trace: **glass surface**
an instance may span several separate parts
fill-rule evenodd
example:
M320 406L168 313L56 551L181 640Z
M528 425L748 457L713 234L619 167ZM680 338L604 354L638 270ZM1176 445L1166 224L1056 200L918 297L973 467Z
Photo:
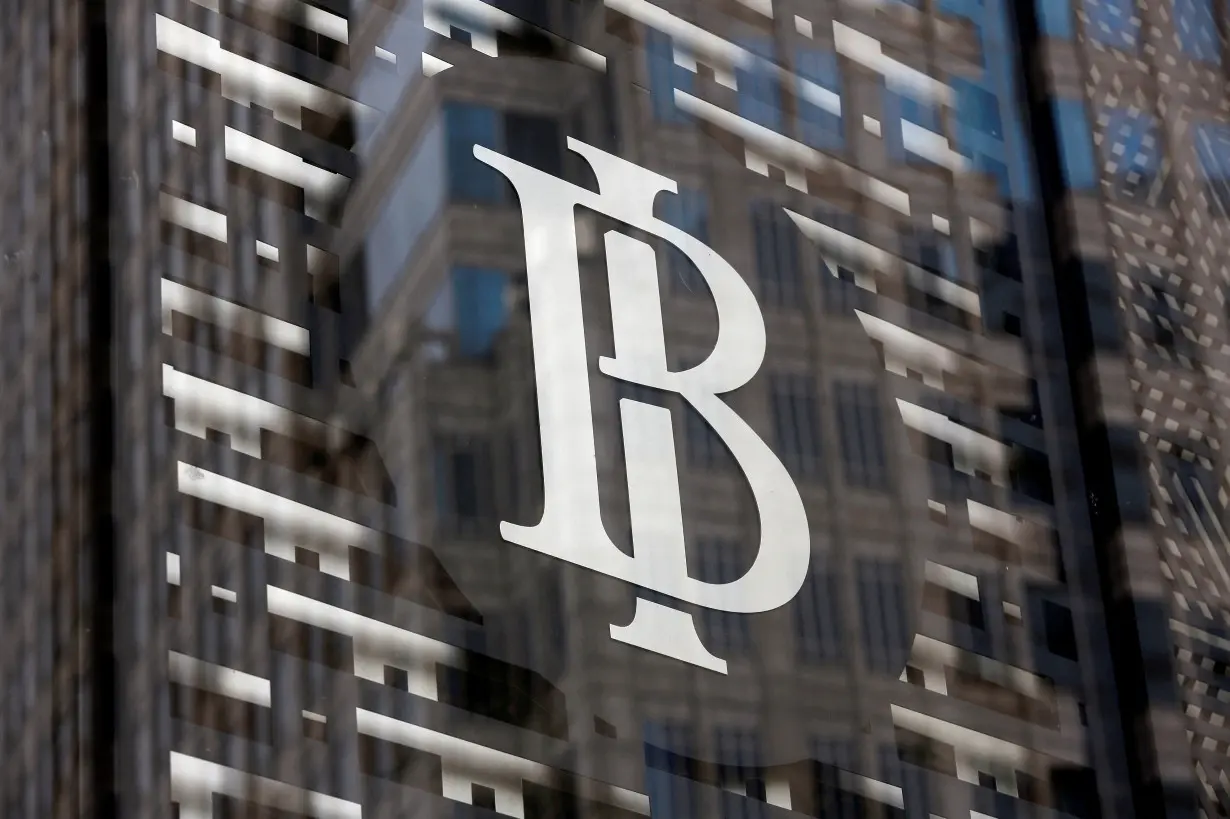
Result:
M1211 0L352 0L14 0L0 13L3 282L0 286L3 611L0 812L4 817L375 817L965 819L1213 819L1230 815L1230 490L1226 460L1230 126L1222 54L1230 9Z

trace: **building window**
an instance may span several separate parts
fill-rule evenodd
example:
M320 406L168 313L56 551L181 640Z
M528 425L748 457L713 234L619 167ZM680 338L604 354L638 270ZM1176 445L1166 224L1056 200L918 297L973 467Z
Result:
M503 113L487 107L460 103L448 103L444 107L447 142L448 186L454 200L495 204L507 202L512 190L499 172L479 161L472 153L476 145L486 147L551 175L562 176L563 158L563 140L558 122L552 119L517 113Z
M1194 60L1215 63L1220 63L1220 44L1218 23L1210 0L1173 0L1173 13L1172 17L1180 47L1185 54Z
M799 48L795 54L796 73L799 77L797 87L797 106L801 140L813 148L836 150L844 145L841 90L841 79L836 55L832 52L809 48Z
M644 727L645 785L650 801L650 814L653 819L685 819L697 815L698 801L693 780L695 776L695 736L690 726L674 721L648 721Z
M926 101L918 99L904 90L893 87L886 83L883 89L883 108L884 136L889 155L898 161L928 163L932 161L926 132L943 135L943 127L939 108Z
M1073 34L1071 0L1034 0L1037 10L1039 25L1042 33L1046 36L1056 38L1070 39Z
M704 243L709 244L709 207L707 198L702 191L681 187L676 195L668 195L660 198L660 219ZM673 292L703 295L708 292L704 279L696 267L680 249L668 243L664 252L667 271Z
M757 202L752 205L751 214L756 262L756 269L762 300L767 305L779 307L798 306L803 298L802 284L799 268L798 230L779 205L771 202Z
M724 442L691 404L684 402L686 443L689 463L693 467L710 470L726 469L731 463L732 457Z
M832 664L844 660L844 644L840 613L839 584L838 577L832 572L816 567L814 556L813 563L794 609L798 661L807 664Z
M694 73L675 63L673 41L669 36L654 30L648 30L646 38L646 49L653 116L661 122L676 123L686 122L689 118L675 105L675 89L691 94L694 90Z
M957 266L955 250L950 239L945 238L933 229L910 226L901 232L902 253L907 260L929 272L950 280L957 279Z
M641 403L657 406L666 406L665 393L659 390L630 382L621 380L616 382L616 389L615 389L617 405L620 400L627 399Z
M996 180L1001 194L1007 197L1010 193L1000 100L993 90L978 81L962 78L953 78L952 85L956 97L955 122L957 147L975 171L990 176Z
M930 775L918 765L905 765L902 756L902 750L895 741L881 745L878 749L881 777L883 781L902 788L905 805L905 816L914 816L925 817L931 815L928 790Z
M792 375L775 375L770 378L770 407L773 419L776 449L778 455L791 473L799 478L814 480L823 479L824 469L821 442L821 432L814 379L808 376Z
M863 643L867 665L871 670L894 675L898 674L908 653L910 641L905 610L906 600L903 572L899 562L864 558L858 560L856 565Z
M1060 159L1063 175L1068 188L1080 191L1092 189L1097 184L1098 174L1091 139L1091 132L1083 101L1078 99L1055 98L1053 102L1053 113L1058 132Z
M827 737L813 737L808 741L810 757L823 764L847 770L853 769L855 765L854 759L855 755L854 743L848 739Z
M1101 111L1099 118L1104 134L1101 150L1101 158L1105 173L1110 179L1117 196L1132 199L1147 197L1153 190L1160 164L1160 149L1156 120L1138 109L1107 108Z
M1207 123L1198 125L1194 129L1194 145L1198 162L1204 178L1205 192L1208 199L1211 213L1214 217L1224 219L1230 216L1230 126L1220 123Z
M760 819L768 816L759 735L752 729L719 727L715 733L715 746L718 759L722 761L719 766L719 778L723 786L732 786L743 791L743 795L724 788L721 796L724 819Z
M1150 327L1151 340L1160 347L1171 352L1188 353L1187 345L1181 345L1181 340L1187 340L1182 331L1184 324L1178 313L1177 300L1163 289L1146 284L1141 284L1142 292L1150 298L1145 305Z
M1093 39L1113 47L1126 49L1136 47L1141 27L1141 20L1136 7L1136 0L1082 0L1084 12L1087 20L1085 33Z
M823 765L814 784L815 803L812 813L817 816L838 819L856 819L866 815L867 807L861 794L853 792L844 785L838 770L857 770L855 746L851 740L837 738L822 737L810 739L809 743L811 756Z
M489 460L484 442L453 434L439 434L434 438L433 447L435 470L437 516L440 528L449 534L470 535L477 533L489 510L486 502Z
M468 357L484 357L492 353L495 340L506 325L508 320L507 301L508 274L499 270L464 267L452 269L452 294L458 350L461 355Z
M508 112L502 117L504 151L509 157L553 176L563 177L563 138L559 122L551 118Z
M1042 612L1045 644L1048 651L1058 656L1075 661L1078 657L1073 619L1070 608L1048 600L1042 602Z
M888 467L879 391L876 385L841 382L834 382L834 394L844 473L848 484L865 489L884 490L889 485Z
M480 202L500 202L503 194L503 186L498 172L477 160L473 154L473 147L477 145L494 150L499 150L499 117L495 110L480 106L450 103L444 107L447 138L447 152L449 175L448 183L451 197L458 200Z
M738 655L748 652L752 644L750 621L746 615L705 608L701 612L701 622L706 646L720 656ZM741 558L738 544L730 541L713 539L701 539L695 549L698 577L701 581L720 585L734 582L746 572L747 567Z
M755 57L749 64L735 69L735 76L737 87L737 109L740 116L756 124L780 133L783 129L783 114L780 84L776 73L774 43L771 37L756 36L737 39L736 43Z
M834 314L846 314L865 307L866 297L856 283L853 270L831 255L820 252L820 281L825 311ZM816 221L847 236L857 238L860 233L857 217L829 206L819 206L812 215Z

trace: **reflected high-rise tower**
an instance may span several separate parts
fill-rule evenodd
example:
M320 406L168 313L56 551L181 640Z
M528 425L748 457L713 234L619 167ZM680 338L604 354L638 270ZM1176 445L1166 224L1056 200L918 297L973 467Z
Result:
M489 6L445 4L402 7L353 85L356 98L393 107L364 149L367 169L350 193L346 269L360 274L369 317L350 358L359 388L380 399L360 411L396 485L403 532L431 545L492 625L492 640L551 679L567 699L573 769L619 783L603 747L612 736L667 748L678 756L650 758L645 789L666 814L742 809L681 784L686 779L806 812L815 778L796 779L788 762L812 758L856 773L882 809L920 815L1000 814L1018 802L1069 815L1126 815L1130 811L1096 565L1090 548L1066 373L1032 165L1011 57L1015 23L1004 6L931 15L903 4L799 10L622 3L519 10L565 38L533 37ZM618 647L607 632L631 619L633 591L532 556L499 539L498 522L533 524L541 512L540 449L521 219L512 189L471 154L476 143L583 186L594 184L564 141L570 135L677 180L680 192L659 197L660 216L708 243L748 279L767 318L770 345L762 375L726 399L788 465L805 498L814 547L813 570L794 605L762 616L696 613L705 646L729 662L730 678L718 681ZM620 224L583 210L576 223L606 532L629 545L619 399L661 404L673 411L691 573L710 582L732 580L750 565L757 523L741 474L720 440L677 398L601 376L595 361L612 349L602 234ZM657 256L669 363L678 370L704 359L716 335L710 297L695 270L663 244ZM484 786L516 793L517 777Z
M1089 505L1110 614L1121 627L1114 645L1117 678L1136 682L1120 691L1137 801L1150 816L1225 816L1230 809L1226 675L1230 544L1225 535L1225 299L1226 170L1230 166L1224 68L1226 9L1208 2L1116 2L1065 0L1038 4L1036 14L1025 15L1025 59L1032 68L1031 97L1041 153L1057 171L1043 180L1052 253L1059 263L1064 326L1078 402L1077 428L1090 487Z
M1224 811L1222 561L1217 349L1222 141L1216 27L1200 3L983 2L480 2L476 0L115 0L15 5L4 25L10 159L0 311L6 335L4 601L10 636L2 729L12 751L0 787L5 816L628 816L1145 817ZM570 137L676 180L656 214L714 249L748 281L766 321L768 349L759 375L723 399L786 466L805 504L813 553L807 581L790 605L754 616L690 609L706 648L729 663L723 676L611 641L643 591L531 554L499 537L499 522L533 525L542 511L541 446L522 214L511 186L473 156L476 144L586 188L595 184ZM690 573L709 583L732 582L756 559L760 514L724 441L677 396L605 377L595 365L614 348L605 234L627 226L582 208L575 223L603 525L619 548L632 549L620 401L665 406L672 415ZM703 277L669 244L632 232L654 246L669 366L685 370L712 350L717 321Z

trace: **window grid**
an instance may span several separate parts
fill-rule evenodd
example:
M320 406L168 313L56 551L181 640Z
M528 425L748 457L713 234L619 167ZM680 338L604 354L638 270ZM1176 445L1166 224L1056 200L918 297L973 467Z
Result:
M783 129L783 112L780 83L774 70L775 48L773 38L758 36L739 38L736 43L758 58L748 65L735 68L738 114L751 122L780 133Z
M721 777L724 785L742 785L746 796L724 790L721 797L724 819L761 819L768 816L764 794L761 747L759 735L755 730L743 728L719 727L715 732L715 744L718 756L722 763Z
M1137 109L1109 107L1101 109L1098 119L1104 136L1101 148L1102 170L1111 178L1114 191L1117 195L1130 198L1149 194L1160 169L1161 152L1155 117Z
M698 799L694 788L689 779L692 773L688 760L695 757L695 736L691 727L679 721L647 721L644 732L646 772L645 783L650 800L650 810L652 819L682 817L686 819L697 815Z
M789 471L798 478L818 481L824 477L824 465L815 379L800 375L778 374L770 377L770 401L777 453Z
M841 661L844 656L844 640L840 615L839 578L832 572L815 566L815 557L813 563L794 609L797 655L800 662L808 664L829 664Z
M1053 102L1055 124L1058 130L1061 167L1067 186L1074 190L1087 190L1095 186L1098 176L1091 138L1090 126L1083 99L1056 98Z
M862 289L857 286L853 270L834 261L835 268L821 257L820 264L821 289L826 312L834 314L848 314L857 309L865 309L868 304L868 297ZM857 216L826 206L819 206L813 215L816 221L852 237L858 238L860 234Z
M752 205L752 220L757 274L762 299L765 304L777 307L798 306L803 298L802 284L799 269L798 230L777 204L769 202L757 202Z
M563 141L559 124L556 120L533 115L499 111L485 106L453 102L444 105L449 192L452 198L461 201L498 204L508 202L513 189L498 171L480 162L473 154L473 148L477 145L499 152L544 172L558 177L563 175Z
M1116 48L1134 48L1138 42L1141 26L1141 20L1136 7L1136 0L1081 0L1086 20L1086 33L1094 40Z
M746 615L705 608L701 608L701 623L706 639L706 645L713 651L722 656L747 653L752 644L750 621ZM728 540L706 539L698 542L696 548L699 579L708 583L725 584L737 581L747 568L742 564L737 543Z
M864 558L857 560L856 569L859 592L863 642L867 667L872 670L893 675L897 675L910 643L905 612L905 595L903 571L899 563L893 561Z
M686 439L689 464L694 467L712 470L724 469L729 466L731 457L725 444L695 408L685 402L684 406Z
M843 120L841 112L841 78L837 58L833 52L812 48L799 48L795 54L795 67L799 80L797 90L797 107L802 141L814 148L837 150L844 146ZM836 95L835 101L829 94Z
M1219 31L1211 0L1172 0L1173 4L1172 18L1176 31L1176 36L1181 49L1186 55L1195 60L1216 63L1220 62L1221 55Z
M879 393L877 385L845 382L834 382L834 394L845 476L848 484L862 488L880 490L887 489L889 484L888 466Z
M685 123L689 117L675 105L675 90L693 93L694 73L676 64L674 57L674 47L672 39L667 35L652 29L647 32L645 43L653 114L658 121L666 123Z
M707 198L702 191L680 187L677 195L662 197L661 202L661 219L706 244L709 244L709 207ZM670 278L672 292L704 295L709 291L698 269L677 247L667 244L664 254L667 272Z

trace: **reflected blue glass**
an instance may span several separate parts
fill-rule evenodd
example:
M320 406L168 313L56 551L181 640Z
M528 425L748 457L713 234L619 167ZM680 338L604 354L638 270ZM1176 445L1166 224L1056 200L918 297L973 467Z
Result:
M694 76L692 72L675 63L673 41L669 36L657 31L648 30L646 40L646 54L653 114L658 121L679 123L687 121L687 117L675 104L674 93L676 89L693 94L694 86Z
M1083 7L1088 20L1085 31L1091 38L1118 48L1135 47L1139 37L1141 26L1140 18L1137 13L1135 0L1083 0Z
M800 83L798 105L798 115L802 141L812 147L824 149L839 149L844 145L843 122L842 115L829 110L808 99ZM830 51L804 47L797 50L795 56L795 71L800 78L835 94L840 98L842 92L840 72L836 55Z
M984 5L984 0L939 0L938 7L942 13L957 16L967 17L972 19L977 17L982 13Z
M1096 184L1098 177L1092 143L1090 127L1083 100L1075 99L1055 99L1052 104L1058 133L1061 165L1067 186L1074 190L1092 189Z
M503 330L507 322L506 291L508 279L505 271L481 268L459 267L453 269L452 274L459 351L465 356L477 357L489 354L496 336Z
M369 307L374 313L389 290L401 277L407 258L426 229L433 223L444 204L446 191L445 164L446 147L443 123L438 118L428 129L402 169L370 229L365 247L366 289Z
M683 778L687 773L682 761L671 754L687 756L692 754L695 743L691 729L686 725L676 722L647 721L644 727L645 787L650 801L650 819L695 819L697 797L688 779Z
M1134 172L1143 175L1151 175L1156 172L1160 161L1160 150L1155 119L1141 111L1118 108L1106 108L1103 112L1106 122L1104 131L1105 137L1102 148L1102 158L1113 174L1126 175Z
M1193 130L1194 145L1202 172L1207 180L1230 180L1230 124L1220 123L1203 123L1196 126Z
M502 201L503 191L501 180L495 171L477 160L473 154L473 146L478 145L495 150L499 149L499 114L493 108L459 103L447 103L444 108L447 137L448 184L452 198L468 201L492 203Z
M1220 46L1219 31L1211 0L1173 0L1173 11L1172 18L1180 47L1187 56L1197 61L1220 62Z
M663 220L705 243L709 243L709 203L705 192L696 189L680 187L676 195L663 196L658 199L657 213ZM706 293L707 286L693 263L676 246L668 245L666 252L667 271L674 289L696 293Z
M962 78L954 78L951 83L956 96L956 142L958 150L968 159L976 172L996 178L1002 196L1008 196L1010 191L1004 139L1004 126L999 98L981 82Z
M1042 34L1055 38L1070 39L1073 35L1073 28L1072 9L1069 0L1035 0L1039 26Z
M1224 218L1230 213L1230 124L1222 123L1206 123L1197 125L1193 130L1193 141L1201 171L1205 181L1205 190L1214 213Z
M774 43L772 37L747 37L736 40L737 44L761 59L748 66L736 68L735 73L739 115L752 122L779 133L783 131L783 115L780 85L772 64L775 56Z
M903 135L902 122L909 122L937 133L943 133L939 110L934 106L916 99L903 90L895 89L885 84L883 88L883 132L889 156L898 161L929 161L910 152L906 147Z

